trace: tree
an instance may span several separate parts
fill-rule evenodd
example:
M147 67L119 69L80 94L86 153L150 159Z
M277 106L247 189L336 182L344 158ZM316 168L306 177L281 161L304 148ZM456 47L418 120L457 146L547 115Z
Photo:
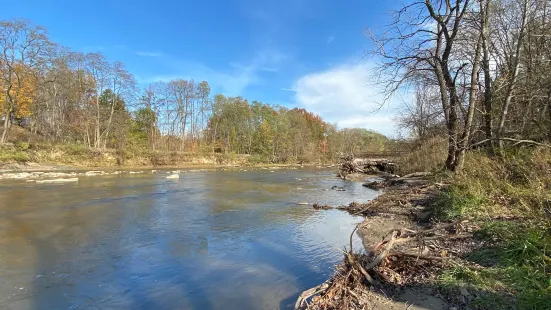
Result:
M103 104L104 106L108 103L110 113L107 119L107 124L105 129L102 134L102 136L108 137L113 123L113 118L115 111L121 111L125 110L125 107L120 107L121 103L124 104L122 97L127 97L132 96L135 86L135 81L133 76L126 70L124 65L120 62L115 62L111 68L111 84L112 88L108 89L109 93L103 92L102 96L110 95L110 98L104 98Z
M100 97L109 84L110 70L110 66L105 57L105 56L99 53L90 53L85 55L86 67L87 72L90 76L93 82L94 88L95 121L94 140L94 147L99 148L103 146L102 139L103 137L101 129L102 123L102 114L100 102Z
M466 19L466 14L477 14L471 9L471 0L458 0L454 2L441 0L435 1L427 0L423 2L416 2L401 9L396 15L396 19L389 31L380 35L370 35L376 47L370 52L383 58L380 71L385 91L388 97L405 84L425 83L430 80L438 88L448 136L448 154L445 166L450 170L460 170L463 163L464 156L471 134L476 102L476 90L482 43L480 32L472 30L477 26ZM466 51L475 51L467 54Z
M157 121L156 117L156 113L149 107L143 107L134 112L134 118L132 124L132 131L133 137L136 142L139 146L144 147L151 146L153 143L153 138L155 135L157 130L155 125Z
M21 20L14 20L12 21L0 21L0 75L2 96L0 97L2 110L0 114L4 117L3 124L3 130L0 140L0 144L5 142L14 117L30 116L31 107L38 80L36 74L49 60L49 55L53 47L44 29Z

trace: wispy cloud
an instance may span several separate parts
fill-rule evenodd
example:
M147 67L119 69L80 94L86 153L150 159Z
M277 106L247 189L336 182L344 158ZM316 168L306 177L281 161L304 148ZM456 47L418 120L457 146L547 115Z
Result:
M362 62L358 63L346 63L338 65L323 71L314 72L303 76L296 80L292 87L295 92L294 100L296 105L318 114L330 123L336 123L339 128L360 127L374 130L389 135L396 135L396 127L393 121L397 108L400 103L396 100L391 101L381 108L384 97L376 87L369 85L369 76L374 64L369 62Z
M213 68L202 63L185 61L177 59L169 59L170 67L177 70L169 74L161 74L140 80L141 83L149 83L159 81L163 81L167 82L178 78L200 80L204 80L208 81L214 91L223 93L229 96L240 96L251 85L262 83L264 80L263 74L274 73L279 71L279 65L288 59L287 55L276 50L261 50L247 63L232 62L228 64L228 68L223 69ZM163 58L170 58L166 56Z
M163 55L163 53L159 52L152 52L142 51L138 51L137 50L136 55L146 57L162 57Z
M329 36L327 39L326 43L329 44L331 44L335 39L335 37L333 36Z

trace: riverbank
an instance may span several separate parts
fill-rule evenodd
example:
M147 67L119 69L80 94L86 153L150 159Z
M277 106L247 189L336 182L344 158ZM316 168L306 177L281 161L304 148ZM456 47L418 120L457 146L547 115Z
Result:
M257 158L242 154L206 153L153 151L126 152L120 153L115 150L107 149L93 149L75 145L36 145L30 146L24 143L20 145L6 144L0 146L0 172L64 171L71 170L77 171L86 170L139 170L162 169L208 169L220 167L285 167L316 166L333 167L331 163L321 161L307 162L271 163L262 161Z
M64 144L36 144L18 143L0 145L0 170L7 171L26 171L79 170L92 168L96 170L101 169L148 169L163 168L172 169L198 167L241 166L251 166L262 167L275 166L320 165L331 165L331 161L323 160L319 158L308 162L292 160L285 162L272 163L267 159L245 154L198 152L155 151L142 149L133 151L129 150L101 149L88 148L80 145Z
M309 301L308 305L297 303L298 308L317 309L367 308L384 309L428 309L551 309L551 260L550 256L551 240L551 151L544 149L535 149L510 154L501 159L490 158L480 153L470 153L464 171L454 175L446 174L420 175L407 180L395 179L365 185L382 188L383 194L366 204L354 203L336 208L366 217L357 228L357 233L362 238L364 249L349 249L333 277L313 291L307 291L302 297ZM316 205L320 210L333 207Z

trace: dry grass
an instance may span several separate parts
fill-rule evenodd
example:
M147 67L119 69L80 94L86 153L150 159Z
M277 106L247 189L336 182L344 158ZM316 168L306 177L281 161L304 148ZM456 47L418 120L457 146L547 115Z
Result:
M551 309L551 151L546 148L528 148L509 151L503 158L489 157L481 152L469 152L466 160L464 170L450 178L451 185L448 190L441 192L433 204L437 217L444 220L467 217L477 220L482 228L478 232L478 238L491 242L493 246L474 251L463 258L469 263L444 271L438 280L443 287L455 292L459 288L467 289L474 296L469 302L469 306L476 309Z
M447 154L447 140L442 137L433 137L414 142L409 148L410 148L406 154L398 160L398 174L403 175L415 172L426 171L433 172L443 169Z

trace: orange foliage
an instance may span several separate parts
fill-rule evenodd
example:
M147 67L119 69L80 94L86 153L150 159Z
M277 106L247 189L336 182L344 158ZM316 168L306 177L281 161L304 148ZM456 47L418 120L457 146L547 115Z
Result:
M0 100L7 108L0 112L3 114L7 111L12 112L18 118L26 117L32 115L32 110L31 110L34 100L37 88L36 80L29 68L23 65L18 64L15 67L10 80L11 82L11 88L7 85L3 85L0 95ZM9 90L9 97L8 94L8 88Z

